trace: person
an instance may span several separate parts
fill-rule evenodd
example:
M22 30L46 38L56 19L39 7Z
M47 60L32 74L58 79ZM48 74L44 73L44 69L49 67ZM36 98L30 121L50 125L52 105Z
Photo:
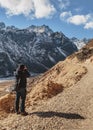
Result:
M15 87L16 85L15 89L16 93L15 106L15 110L17 114L21 114L20 113L23 115L27 115L27 112L25 111L25 107L26 93L27 79L28 76L29 78L30 74L27 69L27 67L23 64L21 64L18 68L15 74L16 79L16 83ZM20 104L20 109L19 107ZM21 104L20 102L21 100Z

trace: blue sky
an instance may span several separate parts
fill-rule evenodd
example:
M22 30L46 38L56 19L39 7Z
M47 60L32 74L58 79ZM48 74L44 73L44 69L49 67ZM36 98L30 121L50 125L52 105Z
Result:
M59 31L63 32L66 36L70 38L72 37L76 37L80 39L85 38L93 38L93 0L0 0L0 22L3 22L7 25L5 26L9 26L13 25L19 28L25 28L32 25L40 26L46 24L44 25L48 25L53 31Z

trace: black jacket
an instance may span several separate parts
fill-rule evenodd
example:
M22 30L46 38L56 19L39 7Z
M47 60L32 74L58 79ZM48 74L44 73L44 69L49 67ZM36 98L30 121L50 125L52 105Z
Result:
M21 88L26 88L27 81L27 77L30 77L30 75L28 71L26 70L18 70L16 74L16 86L18 90Z

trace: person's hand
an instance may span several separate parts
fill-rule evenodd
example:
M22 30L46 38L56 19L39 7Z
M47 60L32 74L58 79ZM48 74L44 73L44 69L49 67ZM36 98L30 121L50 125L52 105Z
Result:
M27 70L27 67L25 65L24 70Z

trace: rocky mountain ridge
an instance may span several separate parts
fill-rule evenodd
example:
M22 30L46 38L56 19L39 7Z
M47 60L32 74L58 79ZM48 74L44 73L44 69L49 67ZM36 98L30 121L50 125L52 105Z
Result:
M78 50L77 46L75 45L73 41L72 41L68 38L61 32L53 32L49 27L45 25L39 26L35 26L33 25L24 29L19 29L13 26L6 26L4 23L0 22L0 77L11 76L13 75L13 72L15 68L16 68L18 64L23 63L27 65L31 73L34 74L41 73L46 71L54 65L59 61L63 60L68 56L74 52Z

